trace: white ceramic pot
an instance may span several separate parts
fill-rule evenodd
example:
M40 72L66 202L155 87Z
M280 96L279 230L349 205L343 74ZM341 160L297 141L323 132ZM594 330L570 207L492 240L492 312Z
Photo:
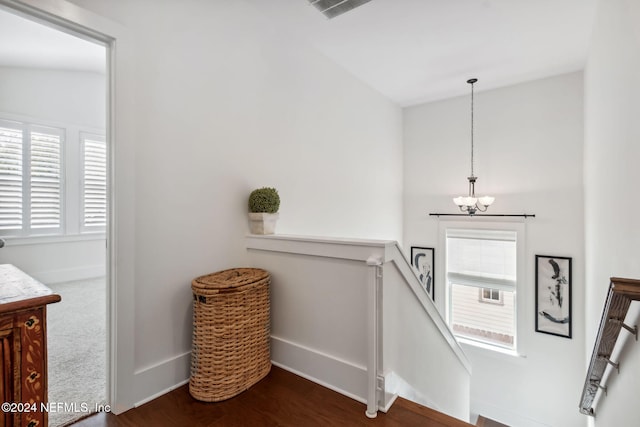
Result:
M262 234L260 235L274 234L277 220L279 217L279 213L269 214L271 213L249 213L249 217L250 231L253 234Z

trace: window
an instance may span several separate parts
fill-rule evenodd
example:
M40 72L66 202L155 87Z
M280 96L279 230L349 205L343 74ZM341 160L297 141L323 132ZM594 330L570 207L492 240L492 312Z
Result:
M506 230L446 228L446 275L449 299L448 322L457 337L512 350L516 350L516 294L517 272L517 232Z
M23 154L22 143L23 133L22 129L16 126L9 127L7 123L1 122L0 125L0 230L19 230L22 228L23 210L23 199L22 195L23 187L23 173L22 162Z
M503 296L500 290L496 289L486 288L482 288L479 293L480 297L479 301L485 303L503 304Z
M62 232L62 149L64 138L64 130L12 121L0 120L0 234L6 236L26 236L34 234L58 234Z
M103 136L85 133L81 133L81 138L83 165L82 202L82 227L84 231L104 231L106 221L106 144Z
M105 231L107 214L107 157L106 140L100 129L82 128L76 125L55 123L35 124L30 117L17 116L3 113L0 119L0 237L24 238L44 236L73 236L82 233L96 234L86 238L96 238Z

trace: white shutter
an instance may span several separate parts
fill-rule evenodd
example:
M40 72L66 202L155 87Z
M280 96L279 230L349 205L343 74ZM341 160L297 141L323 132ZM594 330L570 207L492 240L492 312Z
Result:
M30 223L31 229L60 229L61 223L61 135L51 132L31 130L30 143Z
M22 195L23 187L23 132L20 126L9 127L3 122L0 128L0 230L22 230L22 209L23 199Z
M87 230L98 230L106 226L106 177L106 143L103 137L95 135L83 135L82 139L83 147L83 227Z

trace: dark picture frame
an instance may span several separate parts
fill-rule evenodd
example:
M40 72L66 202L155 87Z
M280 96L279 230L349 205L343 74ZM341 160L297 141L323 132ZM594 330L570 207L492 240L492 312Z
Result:
M435 303L435 249L428 247L419 247L411 246L411 263L419 279L423 289L431 298Z
M559 256L535 255L535 331L572 339L572 258Z

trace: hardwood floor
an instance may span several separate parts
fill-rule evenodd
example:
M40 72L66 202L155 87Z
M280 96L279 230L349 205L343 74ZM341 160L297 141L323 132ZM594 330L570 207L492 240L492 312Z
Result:
M387 414L381 413L374 419L368 419L365 415L365 405L279 368L274 366L268 376L245 392L233 398L217 403L206 403L195 400L190 396L186 385L146 404L118 416L104 413L91 416L73 424L74 427L149 426L203 427L318 426L324 427L361 426L407 427L412 426L439 427L468 427L472 425L403 399L399 398Z

